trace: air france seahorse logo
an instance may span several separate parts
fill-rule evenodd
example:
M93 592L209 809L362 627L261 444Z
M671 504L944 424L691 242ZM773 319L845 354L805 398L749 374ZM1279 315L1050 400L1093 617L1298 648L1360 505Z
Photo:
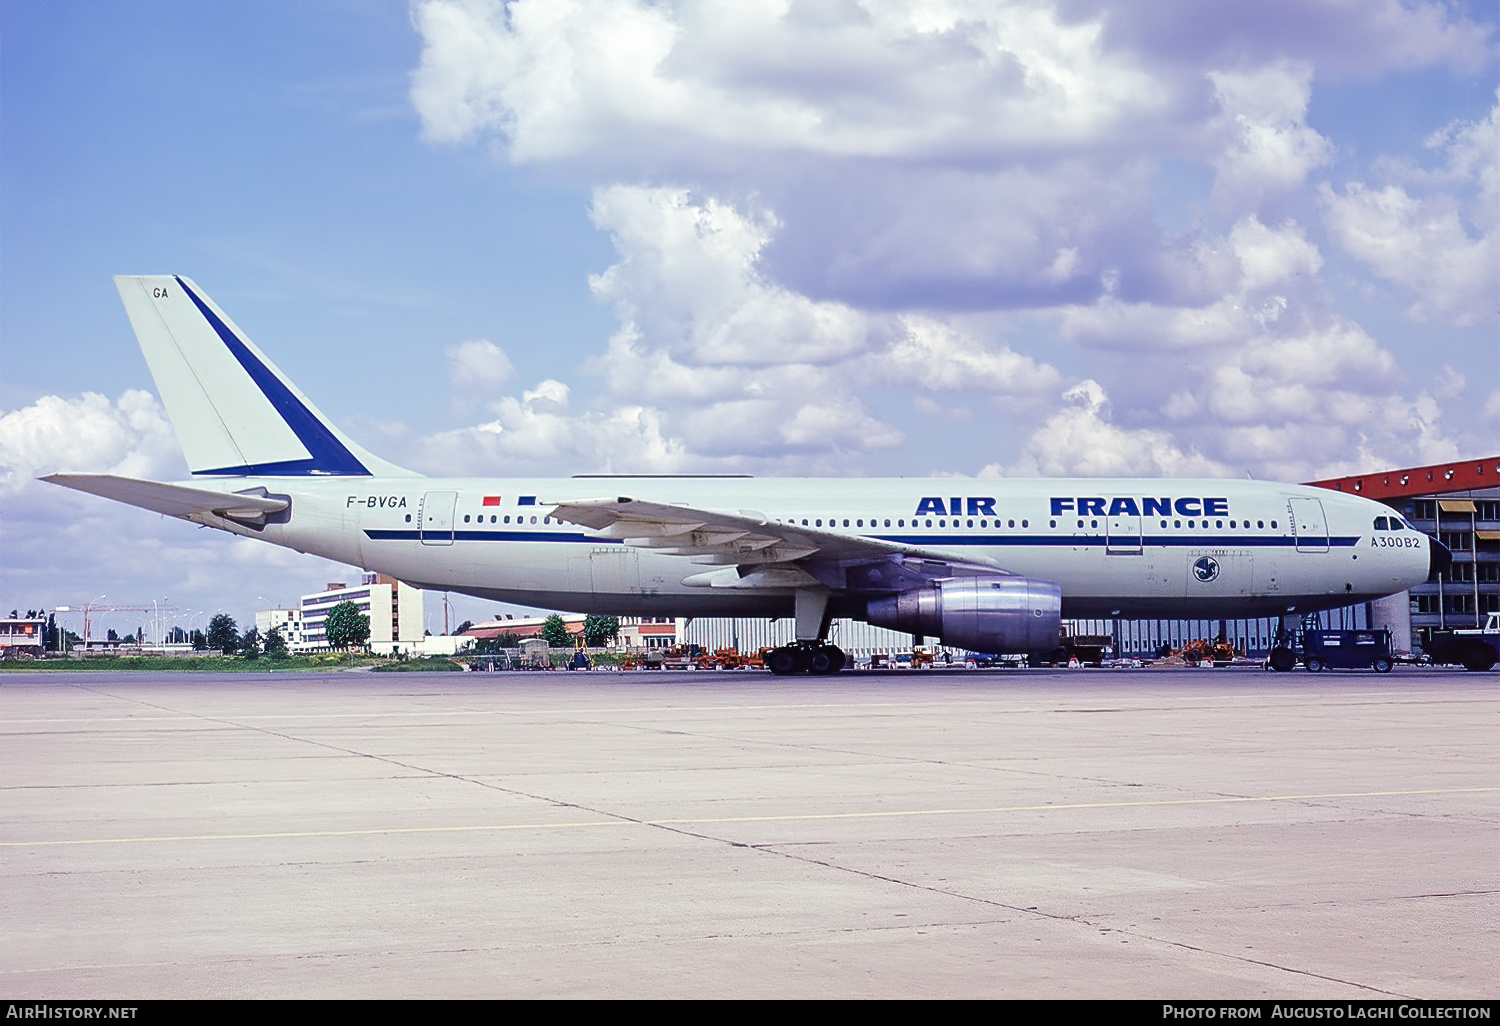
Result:
M1220 566L1216 559L1208 556L1204 556L1195 561L1192 565L1192 570L1195 577L1199 582L1206 583L1211 582L1219 576Z

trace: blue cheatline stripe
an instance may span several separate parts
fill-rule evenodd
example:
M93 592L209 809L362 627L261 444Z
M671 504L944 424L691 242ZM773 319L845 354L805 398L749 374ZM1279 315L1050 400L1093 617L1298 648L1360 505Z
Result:
M922 535L908 536L883 536L872 536L878 540L914 546L940 545L955 546L1056 547L1078 547L1101 548L1108 542L1102 535L1076 539L1070 535L1014 536L1010 537ZM515 531L442 530L428 533L434 537L446 537L450 534L458 541L565 542L597 544L624 544L618 540L597 538L578 532L552 531ZM1297 539L1291 537L1249 538L1234 536L1148 537L1143 540L1143 548L1195 548L1294 547ZM420 540L422 534L414 529L367 529L363 532L372 540ZM1352 547L1359 541L1359 537L1330 537L1330 548ZM1127 545L1123 539L1116 539L1116 548Z
M526 532L518 531L485 531L463 530L453 531L440 529L427 532L427 536L432 539L453 537L457 541L553 542L587 543L592 545L609 544L624 544L620 541L594 538L578 532L543 531ZM372 540L422 540L422 533L413 529L391 530L367 529L363 532Z
M273 476L370 476L370 472L338 439L290 390L285 384L251 353L240 338L180 278L174 276L177 283L189 297L310 454L310 459L193 471L194 474L227 474Z

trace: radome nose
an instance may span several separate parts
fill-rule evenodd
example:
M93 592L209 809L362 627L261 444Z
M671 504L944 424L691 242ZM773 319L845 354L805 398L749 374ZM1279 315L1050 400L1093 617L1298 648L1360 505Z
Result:
M1429 535L1428 543L1429 551L1429 579L1435 577L1450 567L1453 559L1451 550L1444 544Z

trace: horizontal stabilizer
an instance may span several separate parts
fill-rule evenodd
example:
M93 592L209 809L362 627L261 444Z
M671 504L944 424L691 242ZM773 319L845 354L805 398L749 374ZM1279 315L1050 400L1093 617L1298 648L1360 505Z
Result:
M289 500L254 494L235 494L111 475L57 473L44 476L42 480L174 517L183 518L206 514L239 521L261 521L288 508Z

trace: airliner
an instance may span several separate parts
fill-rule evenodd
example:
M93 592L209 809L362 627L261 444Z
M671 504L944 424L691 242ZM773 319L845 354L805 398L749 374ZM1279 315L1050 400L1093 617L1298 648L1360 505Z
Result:
M1298 615L1384 597L1420 583L1451 558L1447 549L1378 502L1304 485L1218 479L754 479L741 475L579 475L565 479L429 478L389 463L356 444L327 419L192 280L177 276L120 276L115 282L192 474L191 481L164 483L104 474L55 473L41 479L209 527L390 575L413 586L566 611L614 615L791 617L797 641L770 652L767 665L776 674L837 672L846 659L827 639L832 617L848 617L981 652L1036 655L1057 649L1062 618L1243 618ZM1291 653L1272 663L1289 670Z

